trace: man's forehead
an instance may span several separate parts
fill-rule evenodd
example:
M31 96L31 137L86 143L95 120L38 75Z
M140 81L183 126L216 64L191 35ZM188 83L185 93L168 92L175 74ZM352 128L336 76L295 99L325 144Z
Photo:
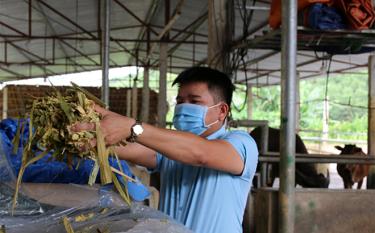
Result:
M213 99L212 93L210 92L206 83L200 82L195 82L193 83L185 84L179 87L178 94L177 98L191 98L189 99L196 98Z
M200 96L209 94L208 92L208 88L207 84L203 83L188 83L190 84L185 84L179 87L178 91L179 95L193 95Z

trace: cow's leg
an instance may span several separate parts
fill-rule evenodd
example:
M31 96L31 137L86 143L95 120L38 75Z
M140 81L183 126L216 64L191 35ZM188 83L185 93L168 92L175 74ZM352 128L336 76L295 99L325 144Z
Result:
M358 181L357 189L361 189L361 187L363 183L363 179L362 179Z

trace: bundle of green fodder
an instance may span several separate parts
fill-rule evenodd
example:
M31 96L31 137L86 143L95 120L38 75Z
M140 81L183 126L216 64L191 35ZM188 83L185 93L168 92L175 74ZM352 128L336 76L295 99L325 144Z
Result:
M127 176L121 171L110 166L108 159L110 155L114 155L112 146L107 147L104 141L104 137L100 128L101 115L94 110L94 105L97 104L104 106L104 104L94 96L85 90L73 84L73 88L67 90L63 95L57 90L45 97L37 98L34 100L29 114L30 119L29 126L29 136L28 141L23 150L22 163L17 180L13 204L13 210L17 200L19 187L26 167L44 157L49 153L52 153L52 159L65 162L73 169L72 165L74 157L80 159L90 159L95 162L88 182L91 186L95 181L99 171L102 184L114 183L115 187L123 199L130 205L130 198L126 187L120 183L115 174L116 173L124 177L125 180L134 180ZM97 129L90 131L74 132L70 130L71 126L79 122L95 123ZM19 136L25 125L19 125L16 136L14 140L14 148L18 148ZM43 148L42 152L37 155L33 149L34 147ZM90 146L90 141L96 138L96 147Z

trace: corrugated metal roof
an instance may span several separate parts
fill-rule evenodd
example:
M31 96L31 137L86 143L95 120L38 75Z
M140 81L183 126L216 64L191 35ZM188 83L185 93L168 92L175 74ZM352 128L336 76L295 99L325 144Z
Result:
M1 0L0 5L0 80L2 81L77 72L101 69L100 42L101 5L104 0ZM159 0L112 0L111 25L110 66L115 67L141 65L146 56L147 45L146 40L147 28L150 28L150 42L159 42L156 38L163 28L165 23L165 1ZM171 29L169 36L169 72L177 73L186 67L200 63L206 59L207 55L208 28L207 21L207 1L193 0L184 1L181 11L181 15ZM269 7L269 1L255 1L255 9L248 30L254 32L247 39L245 60L248 82L260 85L266 85L278 83L280 79L280 57L279 53L280 39L275 36L271 38L267 37L269 30L266 24L268 16L268 11L263 9ZM323 74L322 62L314 51L301 51L298 57L300 78L305 78ZM331 66L332 73L345 71L347 69L362 69L366 66L368 54L334 56ZM241 38L243 30L242 9L238 0L234 0L235 16L235 39ZM158 49L154 49L150 64L157 69L158 63ZM244 69L241 64L237 72L236 80L240 81L245 79ZM170 0L170 14L171 16L179 0ZM258 41L254 45L250 41Z

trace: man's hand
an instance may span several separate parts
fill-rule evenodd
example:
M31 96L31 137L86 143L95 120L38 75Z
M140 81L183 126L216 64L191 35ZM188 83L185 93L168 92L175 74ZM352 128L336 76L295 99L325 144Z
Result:
M113 145L119 143L130 135L130 127L134 124L135 120L110 111L96 105L95 104L94 110L100 114L101 114L102 118L100 122L100 126L104 136L107 145ZM95 131L95 123L88 123L77 123L72 126L70 130L78 132L81 131ZM90 146L96 146L96 140L92 140L90 143Z

